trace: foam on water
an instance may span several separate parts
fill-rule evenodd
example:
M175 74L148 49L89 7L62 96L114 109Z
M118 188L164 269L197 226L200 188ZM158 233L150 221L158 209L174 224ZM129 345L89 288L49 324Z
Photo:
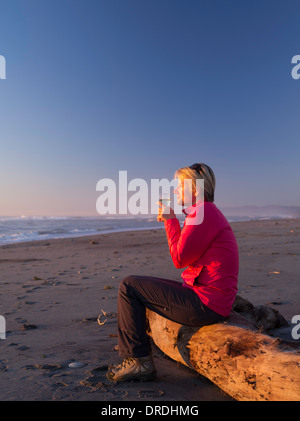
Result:
M140 217L132 216L126 217L98 216L90 217L28 216L21 215L13 217L0 216L0 244L6 244L47 239L75 237L105 233L150 229L157 229L165 227L162 223L157 221L155 215ZM251 209L242 208L225 208L221 210L230 222L257 220L264 220L288 218L299 217L300 213L298 208L282 207L273 209L269 207L255 208L251 207ZM183 223L183 217L179 219Z

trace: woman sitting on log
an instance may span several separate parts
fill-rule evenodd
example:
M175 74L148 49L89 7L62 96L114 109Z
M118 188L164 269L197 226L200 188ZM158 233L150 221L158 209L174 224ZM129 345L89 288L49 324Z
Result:
M146 330L146 307L166 318L181 324L191 326L200 326L222 322L229 316L237 291L239 257L236 239L228 221L214 203L215 177L211 167L202 163L179 169L175 174L179 184L173 193L177 195L177 203L184 207L185 221L182 230L173 209L160 203L158 219L164 222L171 257L176 268L186 268L182 274L183 283L172 280L146 276L128 276L120 283L118 298L118 329L119 353L124 359L122 363L110 366L107 375L108 379L119 382L129 380L151 380L155 378L156 371L151 354L151 349ZM199 184L204 186L204 191L199 188ZM185 184L184 180L193 180ZM203 180L200 184L197 180Z

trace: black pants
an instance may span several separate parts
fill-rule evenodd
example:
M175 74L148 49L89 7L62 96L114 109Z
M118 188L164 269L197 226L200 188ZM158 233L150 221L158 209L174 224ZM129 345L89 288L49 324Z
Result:
M203 304L201 300L193 290L183 286L180 282L159 278L147 276L137 276L133 275L125 278L121 283L119 288L118 303L118 328L119 352L122 357L133 357L138 358L150 355L150 346L149 339L146 333L146 308L151 310L166 318L181 324L191 326L201 326L216 323L224 320L226 318L216 313Z

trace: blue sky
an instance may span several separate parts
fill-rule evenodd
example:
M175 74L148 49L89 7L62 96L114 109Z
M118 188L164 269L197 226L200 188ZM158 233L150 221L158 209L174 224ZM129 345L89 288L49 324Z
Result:
M222 206L245 205L299 205L300 155L299 128L300 102L300 81L291 77L292 57L300 54L300 4L298 0L256 0L250 1L228 0L0 0L0 55L5 56L7 79L0 81L0 215L96 215L97 181L103 178L118 179L119 170L128 170L128 179L172 178L176 169L198 162L205 162L215 170L217 182L215 197L216 204Z

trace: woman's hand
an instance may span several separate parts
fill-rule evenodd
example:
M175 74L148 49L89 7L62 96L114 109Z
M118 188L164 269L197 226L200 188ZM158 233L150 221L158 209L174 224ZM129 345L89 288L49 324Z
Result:
M163 206L161 202L156 202L159 206L158 212L157 221L161 221L163 222L169 219L175 218L176 217L174 211L171 207L167 207Z

